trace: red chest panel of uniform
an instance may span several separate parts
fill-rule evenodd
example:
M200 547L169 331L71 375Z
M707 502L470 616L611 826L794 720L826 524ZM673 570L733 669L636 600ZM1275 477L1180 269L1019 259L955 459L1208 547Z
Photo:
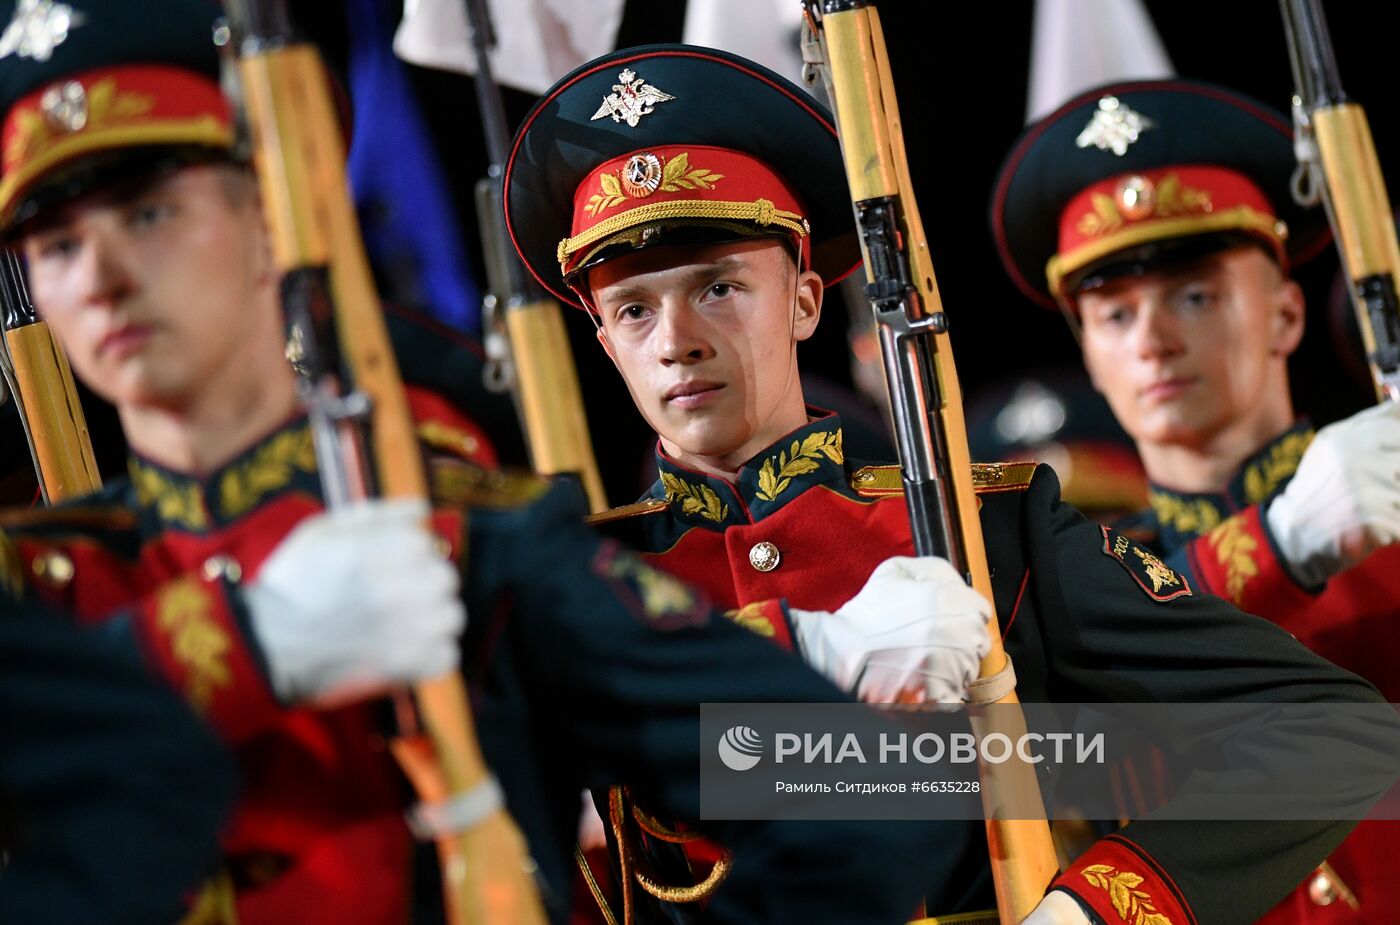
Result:
M722 531L693 527L670 550L648 557L675 575L704 589L719 607L731 609L762 600L786 598L790 605L808 610L835 610L856 594L879 562L891 556L914 554L907 512L901 495L862 502L816 486L757 523L728 526Z
M1390 546L1377 551L1359 566L1333 577L1311 607L1285 616L1279 623L1313 651L1372 682L1390 702L1400 702L1400 674L1395 669L1395 657L1400 651L1400 546Z

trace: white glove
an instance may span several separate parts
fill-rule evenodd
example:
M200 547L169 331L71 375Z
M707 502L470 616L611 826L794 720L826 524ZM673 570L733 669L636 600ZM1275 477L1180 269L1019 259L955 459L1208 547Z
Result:
M1062 890L1051 890L1028 916L1022 920L1021 925L1089 925L1090 919L1078 901L1070 894Z
M852 691L867 702L957 702L963 698L967 684L977 677L979 663L991 644L985 628L992 608L978 592L970 588L946 560L934 557L893 557L878 565L860 592L834 613L794 610L790 612L800 650L812 666L844 690Z
M272 554L244 590L254 632L265 654L274 691L283 702L307 701L324 707L446 673L458 664L458 637L465 626L465 610L458 596L459 582L456 569L435 551L433 536L427 528L428 506L421 500L365 501L302 521Z
M1293 576L1306 588L1316 588L1331 576L1356 564L1377 548L1400 540L1400 406L1388 402L1321 429L1305 453L1295 474L1283 492L1270 503L1265 513L1266 524Z

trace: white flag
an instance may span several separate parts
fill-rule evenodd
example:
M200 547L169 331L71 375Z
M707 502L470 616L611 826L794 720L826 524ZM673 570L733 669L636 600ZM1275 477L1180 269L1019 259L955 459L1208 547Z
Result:
M493 75L499 83L532 93L541 94L571 70L614 49L625 0L487 0L497 41L490 60ZM401 59L412 64L466 74L476 73L475 58L465 12L465 0L405 0L404 17L394 38L394 51Z
M759 63L802 86L802 60L799 45L803 6L795 0L688 0L683 33L684 43L721 49Z
M1158 79L1172 77L1175 72L1161 40L1141 0L1036 0L1027 107L1027 123L1040 119L1085 90L1106 83L1137 79Z

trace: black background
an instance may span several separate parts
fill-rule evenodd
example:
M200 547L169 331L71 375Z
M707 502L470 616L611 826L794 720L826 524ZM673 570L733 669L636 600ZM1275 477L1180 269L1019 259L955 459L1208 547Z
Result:
M1023 126L1032 16L1031 0L976 3L886 2L880 7L905 126L914 183L952 331L963 386L970 402L1007 379L1078 364L1077 348L1063 319L1026 301L1007 280L996 256L987 220L988 197L999 165ZM1285 111L1293 89L1278 6L1267 0L1149 0L1146 4L1179 75L1223 83ZM1299 411L1324 424L1364 405L1369 399L1358 343L1339 335L1329 302L1338 264L1332 249L1295 273L1309 294L1308 331L1292 364L1294 397ZM653 475L646 472L653 439L581 313L570 309L567 315L595 443L612 504L631 502ZM1391 31L1375 17L1378 6L1334 2L1326 5L1344 84L1353 98L1367 107L1381 160L1393 186L1400 183L1400 115L1392 93L1395 53ZM483 281L471 196L474 183L487 169L471 78L418 68L409 69L452 184L451 193L463 217L476 278ZM845 309L830 297L818 334L800 349L804 372L849 384ZM680 41L685 6L682 0L628 0L618 45ZM347 19L338 4L306 1L292 7L335 65L342 59ZM90 402L89 416L104 471L122 468L122 442L110 411ZM513 124L523 117L534 98L506 89L507 113ZM1076 0L1092 18L1097 0ZM23 444L7 441L13 458Z
M1077 346L1060 316L1028 303L1007 280L995 253L987 219L989 194L1001 161L1023 128L1033 6L1030 0L986 3L886 2L880 8L904 123L917 196L952 328L960 375L969 401L1011 377L1078 364ZM1286 111L1292 92L1292 79L1278 5L1267 0L1149 0L1147 6L1179 75L1223 83ZM1294 395L1298 411L1323 424L1363 406L1370 399L1358 344L1337 338L1328 304L1338 263L1330 249L1296 273L1309 295L1308 333L1292 363ZM569 320L598 454L614 505L637 496L652 438L613 369L593 340L591 325L571 310ZM1364 5L1333 3L1326 5L1345 88L1368 109L1376 144L1392 184L1400 183L1400 112L1393 103L1393 38ZM485 156L475 128L477 116L469 78L415 69L415 82L430 113L451 113L433 122L462 203L469 203L470 183L485 170ZM845 314L841 304L830 298L816 337L800 349L803 371L849 383ZM684 3L629 0L618 45L680 40ZM534 100L526 94L506 91L510 118L519 120ZM1092 17L1096 0L1078 0Z

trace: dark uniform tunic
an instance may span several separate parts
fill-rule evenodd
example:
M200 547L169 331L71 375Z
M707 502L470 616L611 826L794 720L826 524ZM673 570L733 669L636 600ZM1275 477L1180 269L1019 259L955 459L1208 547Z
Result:
M142 665L135 643L118 616L104 635L84 633L26 605L0 598L0 848L6 860L0 872L0 921L38 925L96 922L129 925L175 920L196 884L210 873L217 858L217 832L234 795L232 763L205 726Z
M402 923L414 918L404 786L385 747L376 709L364 704L333 710L285 709L274 700L236 591L294 525L322 507L310 432L299 420L269 435L225 466L199 480L134 457L128 479L63 509L14 513L6 528L13 545L9 578L88 623L105 624L114 605L123 607L150 664L199 708L235 750L244 777L243 797L222 840L240 922ZM470 621L466 660L484 753L506 791L508 806L528 836L555 918L563 916L580 790L630 779L643 781L649 798L680 818L697 818L700 701L843 701L843 695L796 660L710 612L703 598L584 527L573 489L495 473L458 459L434 463L434 483L448 503L435 514L435 526L462 565ZM713 906L721 921L759 921L775 902L782 913L767 920L814 921L833 909L842 921L896 922L919 891L894 861L931 836L930 828L849 823L827 825L754 822L713 827L715 838L753 852L760 864L738 871ZM770 864L789 872L776 895L765 875ZM707 670L717 662L742 668L732 677ZM443 443L453 422L436 421ZM422 909L418 917L436 921L437 910Z
M1370 680L1390 702L1400 701L1400 674L1394 667L1400 644L1400 546L1384 547L1358 566L1332 578L1323 589L1305 589L1290 575L1260 517L1265 504L1288 485L1315 432L1302 422L1261 448L1240 467L1223 493L1181 493L1153 485L1149 498L1151 506L1118 526L1151 548L1200 589L1229 599L1244 610L1269 618L1318 654ZM1396 876L1393 857L1400 826L1392 822L1363 822L1328 859L1331 868L1308 878L1261 921L1273 925L1304 922L1325 925L1387 921L1400 903L1400 877Z
M1192 577L1174 572L1129 536L1088 521L1058 499L1058 484L1048 467L1019 464L979 466L974 474L1004 645L1015 664L1020 698L1026 702L1377 701L1374 689L1309 652L1276 627L1199 591ZM880 560L913 551L897 467L852 465L843 456L839 418L827 414L784 437L741 468L734 483L687 469L659 452L660 479L641 503L600 518L666 569L697 582L742 621L783 642L792 638L781 608L765 601L775 597L806 610L834 609L855 594ZM1350 823L1189 823L1142 820L1095 844L1056 880L1108 923L1253 923L1347 833ZM927 909L942 914L989 908L992 900L981 826L947 822L945 842L928 863L936 885ZM1240 755L1278 748L1269 765L1284 768L1301 756L1269 742L1266 730L1245 730L1226 746ZM1116 908L1127 885L1135 898L1131 910Z

